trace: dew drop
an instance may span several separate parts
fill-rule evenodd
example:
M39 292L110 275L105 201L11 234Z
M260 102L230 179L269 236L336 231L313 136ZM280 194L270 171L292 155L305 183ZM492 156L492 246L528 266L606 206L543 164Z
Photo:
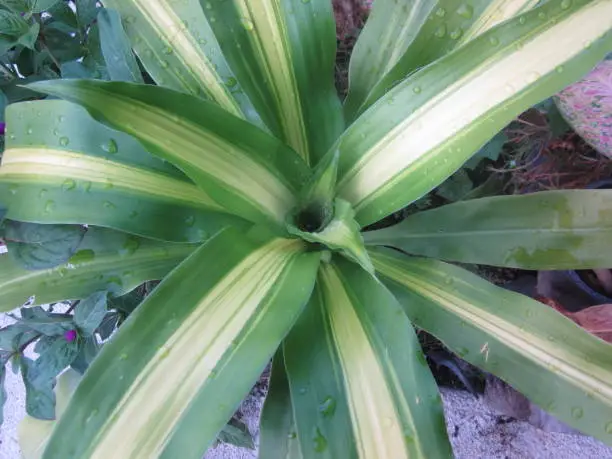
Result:
M8 190L11 195L16 195L18 190L18 186L13 184L9 186Z
M562 0L561 5L561 9L567 9L571 7L572 1L570 0Z
M247 18L243 18L241 22L242 22L243 27L248 31L253 31L255 28L254 24L251 20Z
M59 140L59 144L62 146L67 146L69 143L69 138L64 136L61 136Z
M102 144L101 148L106 152L110 154L115 154L118 152L118 148L117 144L115 140L111 138L111 139L108 140L108 142Z
M67 191L71 191L75 189L76 187L76 182L72 179L67 179L63 182L62 186L62 190Z
M493 36L489 38L489 43L493 46L497 46L499 43L499 39L497 37Z
M612 422L610 422L606 424L605 428L605 432L608 434L612 434Z
M128 358L128 354L126 353L122 353L119 358L121 359L119 360L126 360Z
M61 115L58 116L58 120L61 124L61 122L65 121L65 116Z
M209 10L212 9L212 4L209 2L208 2L205 4L205 8Z
M232 88L236 86L238 82L237 81L234 77L229 77L226 82L226 86L227 86L230 88Z
M160 65L163 69L167 69L169 67L169 63L167 61L163 60L161 62L160 60Z
M138 249L140 246L140 242L137 238L129 237L123 245L123 254L131 255L135 253Z
M106 201L103 204L103 208L111 210L116 208L116 207L113 203L109 201Z
M558 73L563 73L564 71L564 67L562 65L555 67L555 71Z
M446 14L446 10L443 8L438 8L435 13L436 15L437 16L441 18L445 16Z
M162 51L164 55L169 55L173 53L173 49L169 46L165 46Z
M460 28L458 28L454 30L449 35L451 39L455 40L459 39L462 35L463 34L463 30Z
M467 19L471 19L473 16L473 7L470 5L466 4L462 4L457 10L456 12L458 15L463 17Z
M46 202L45 205L44 209L45 213L50 213L54 211L56 207L56 205L55 201L51 200L50 200Z
M327 396L319 406L318 408L320 413L325 417L330 417L334 415L336 409L336 405L337 405L336 401L333 397L329 396Z
M187 225L185 226L192 227L195 225L195 217L193 216L189 216L185 219L185 223Z
M39 198L43 198L48 194L48 190L46 189L41 189L41 191L39 193Z
M545 20L546 18L546 14L544 12L540 12L538 15L538 18L542 20Z
M168 356L170 352L170 348L165 346L163 346L159 348L159 357L160 359L164 359Z
M28 135L29 135L33 134L33 129L31 128L27 128L27 131L26 131Z
M303 387L299 389L299 393L302 395L305 395L307 392L308 391L306 387Z
M204 38L199 38L198 41L199 44L203 45L207 44L207 40Z
M291 432L288 434L288 438L291 439L295 439L297 436L295 432Z
M420 86L416 86L413 88L413 92L416 94L422 93L421 92L422 90Z
M327 448L327 441L323 435L322 434L319 428L317 427L313 436L313 443L314 451L319 453L324 452Z
M446 35L447 31L446 25L443 24L439 26L434 33L435 37L439 38L443 38Z
M578 419L582 418L584 413L582 408L578 407L574 407L571 411L571 414L573 418Z

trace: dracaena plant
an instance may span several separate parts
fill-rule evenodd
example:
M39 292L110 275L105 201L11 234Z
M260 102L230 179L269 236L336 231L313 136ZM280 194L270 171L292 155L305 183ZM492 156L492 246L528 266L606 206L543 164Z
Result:
M128 246L104 246L61 267L26 272L6 261L0 276L0 294L7 305L35 293L38 302L79 297L104 288L120 294L151 278L164 277L160 285L141 303L89 367L47 443L43 458L200 458L274 355L271 386L261 419L260 458L435 458L451 456L438 391L417 342L414 326L427 330L468 361L504 379L561 420L608 443L612 443L612 348L548 307L526 297L503 290L447 261L536 269L593 268L609 266L612 191L560 191L470 200L414 214L395 227L366 231L383 218L415 201L446 179L517 114L579 78L612 49L612 0L556 0L534 8L535 1L377 1L351 57L349 94L342 108L333 83L335 40L331 3L326 0L225 1L105 0L105 6L119 11L136 53L158 86L121 82L70 80L37 83L30 88L60 98L9 106L7 147L0 170L0 197L11 220L48 224L89 224L89 234L119 231L131 234Z

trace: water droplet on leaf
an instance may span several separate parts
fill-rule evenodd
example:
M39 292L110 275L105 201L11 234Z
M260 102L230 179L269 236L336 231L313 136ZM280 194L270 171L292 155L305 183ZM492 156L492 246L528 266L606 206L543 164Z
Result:
M62 146L67 146L69 143L69 138L64 136L61 136L59 140L59 144Z
M582 408L578 407L574 407L573 409L572 407L571 413L573 418L578 419L582 418L584 413Z
M102 144L102 149L106 152L111 154L115 154L118 152L118 148L117 144L115 140L111 138L108 142Z
M435 37L439 38L443 38L446 34L447 33L447 29L445 24L443 24L439 26L434 33Z
M318 453L325 451L327 448L327 441L323 435L322 434L319 428L317 427L313 436L313 445L315 452L320 452Z
M50 200L46 202L45 205L44 209L45 213L50 213L54 211L56 207L56 205L55 201L51 200Z
M333 397L329 396L327 396L319 406L319 412L321 412L325 417L329 417L334 415L336 408L336 401Z
M65 191L70 191L75 189L76 187L76 182L72 179L67 179L63 182L62 187L62 189Z

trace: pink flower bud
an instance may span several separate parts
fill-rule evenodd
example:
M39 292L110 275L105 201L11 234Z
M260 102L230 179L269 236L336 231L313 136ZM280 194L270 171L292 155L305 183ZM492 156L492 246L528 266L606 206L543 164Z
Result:
M72 342L76 340L77 336L77 331L73 329L74 330L69 330L65 331L64 336L65 340L69 342Z

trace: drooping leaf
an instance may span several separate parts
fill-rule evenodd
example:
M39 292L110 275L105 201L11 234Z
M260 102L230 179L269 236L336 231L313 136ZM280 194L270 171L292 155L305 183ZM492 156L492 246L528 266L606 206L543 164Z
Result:
M119 314L116 312L108 312L103 319L101 323L96 331L100 336L101 340L105 340L110 337L117 327L119 318Z
M538 301L498 287L461 268L431 259L408 257L395 251L385 250L370 253L376 269L400 302L414 324L439 338L446 346L465 360L502 379L561 421L608 444L612 444L612 431L609 418L612 407L612 346L593 336L569 320Z
M18 437L20 449L24 459L41 459L46 444L55 424L55 421L42 420L26 415L19 424L18 429ZM67 405L69 400L81 379L80 374L73 370L68 369L58 377L57 384L55 388L56 404L56 418L61 417Z
M144 299L144 292L139 288L137 288L122 296L109 298L109 308L116 309L127 315L131 314L136 308Z
M330 0L262 0L255 2L236 0L221 2L211 2L199 0L224 54L244 92L249 96L264 122L273 133L289 145L312 167L322 158L343 129L342 110L333 82L336 42L332 6Z
M315 291L307 307L284 342L284 355L295 419L297 436L304 459L351 457L386 459L397 459L407 457L430 458L453 457L447 437L440 397L421 351L412 325L393 296L372 276L348 261L338 258L330 264L322 263Z
M612 4L605 0L575 0L569 4L562 0L552 0L533 10L501 24L433 63L416 72L387 93L349 128L332 148L341 150L338 177L338 192L340 197L352 203L362 226L370 224L418 199L446 179L519 113L579 78L606 54L612 46L611 26L608 18L612 16Z
M73 256L84 237L86 230L83 226L75 225L43 225L19 222L9 220L5 224L5 237L9 254L20 265L29 270L50 269L65 263Z
M8 254L0 255L0 311L7 312L23 304L32 296L34 304L46 304L69 299L82 299L99 290L107 290L116 295L121 295L130 291L145 281L161 279L198 247L191 244L166 243L142 238L110 230L93 227L89 229L77 253L64 265L50 269L35 271L26 270L13 261Z
M214 101L230 113L246 119L263 128L264 124L226 62L225 58L197 0L184 0L179 2L167 0L105 0L105 6L121 13L126 31L131 40L134 49L146 69L159 86L163 86Z
M53 434L45 453L45 458L86 459L100 454L121 457L156 457L161 456L199 459L248 392L301 311L312 289L320 255L316 253L304 253L305 243L295 240L265 238L257 242L239 231L228 229L203 245L156 288L121 327L116 335L104 347L89 369ZM75 427L79 425L79 436L74 435Z
M607 242L612 234L610 223L612 212L612 190L560 190L517 196L497 196L460 202L411 215L399 224L385 229L363 233L367 245L387 245L399 248L411 254L452 261L537 270L605 268L609 266L612 250Z
M212 103L161 87L114 82L102 82L90 80L58 80L50 82L38 82L32 88L82 104L93 116L114 128L121 130L139 139L149 151L181 168L191 179L225 209L250 221L284 225L285 215L296 205L296 196L309 174L306 164L282 142L244 120L235 117Z
M205 192L198 188L174 167L150 155L134 138L97 123L78 105L58 100L46 100L10 105L7 111L8 117L7 146L0 169L0 200L9 210L7 217L15 220L39 223L77 223L103 226L158 239L177 241L202 241L229 224L240 224L241 220L226 214Z
M436 194L442 197L448 201L453 202L461 200L473 190L474 186L472 181L464 170L460 169L451 176L436 189Z
M22 375L26 393L25 400L25 405L27 414L35 418L43 420L53 420L55 417L55 396L53 392L53 387L54 383L53 379L47 379L37 385L32 384L30 375L33 371L34 361L27 357L22 356L20 360Z
M75 323L84 334L89 335L93 334L101 323L107 311L107 292L103 291L99 291L94 293L80 302L75 309L74 318Z
M0 349L12 352L18 350L17 342L21 334L23 334L26 329L25 327L19 324L10 324L0 329Z
M111 80L132 82L139 83L143 82L142 74L131 48L130 42L124 31L119 13L114 10L106 9L101 9L97 17L97 23L99 28L102 51L106 63L106 67Z
M52 26L43 26L42 30L48 50L59 63L75 60L82 57L84 51L78 35L73 35L69 32L64 31Z
M50 313L39 307L28 307L26 308L21 308L21 313L22 319L18 325L26 331L33 332L33 336L41 334L51 337L63 337L65 332L75 327L69 315ZM23 334L26 336L20 338L17 342L18 348L22 346L22 341L30 341L31 334Z
M290 392L283 355L282 347L277 350L272 363L272 372L268 391L261 414L260 423L259 459L302 459L296 433Z
M503 147L509 140L505 132L502 131L497 134L467 161L464 165L465 168L472 169L476 168L482 159L489 159L493 161L497 160L502 151Z

